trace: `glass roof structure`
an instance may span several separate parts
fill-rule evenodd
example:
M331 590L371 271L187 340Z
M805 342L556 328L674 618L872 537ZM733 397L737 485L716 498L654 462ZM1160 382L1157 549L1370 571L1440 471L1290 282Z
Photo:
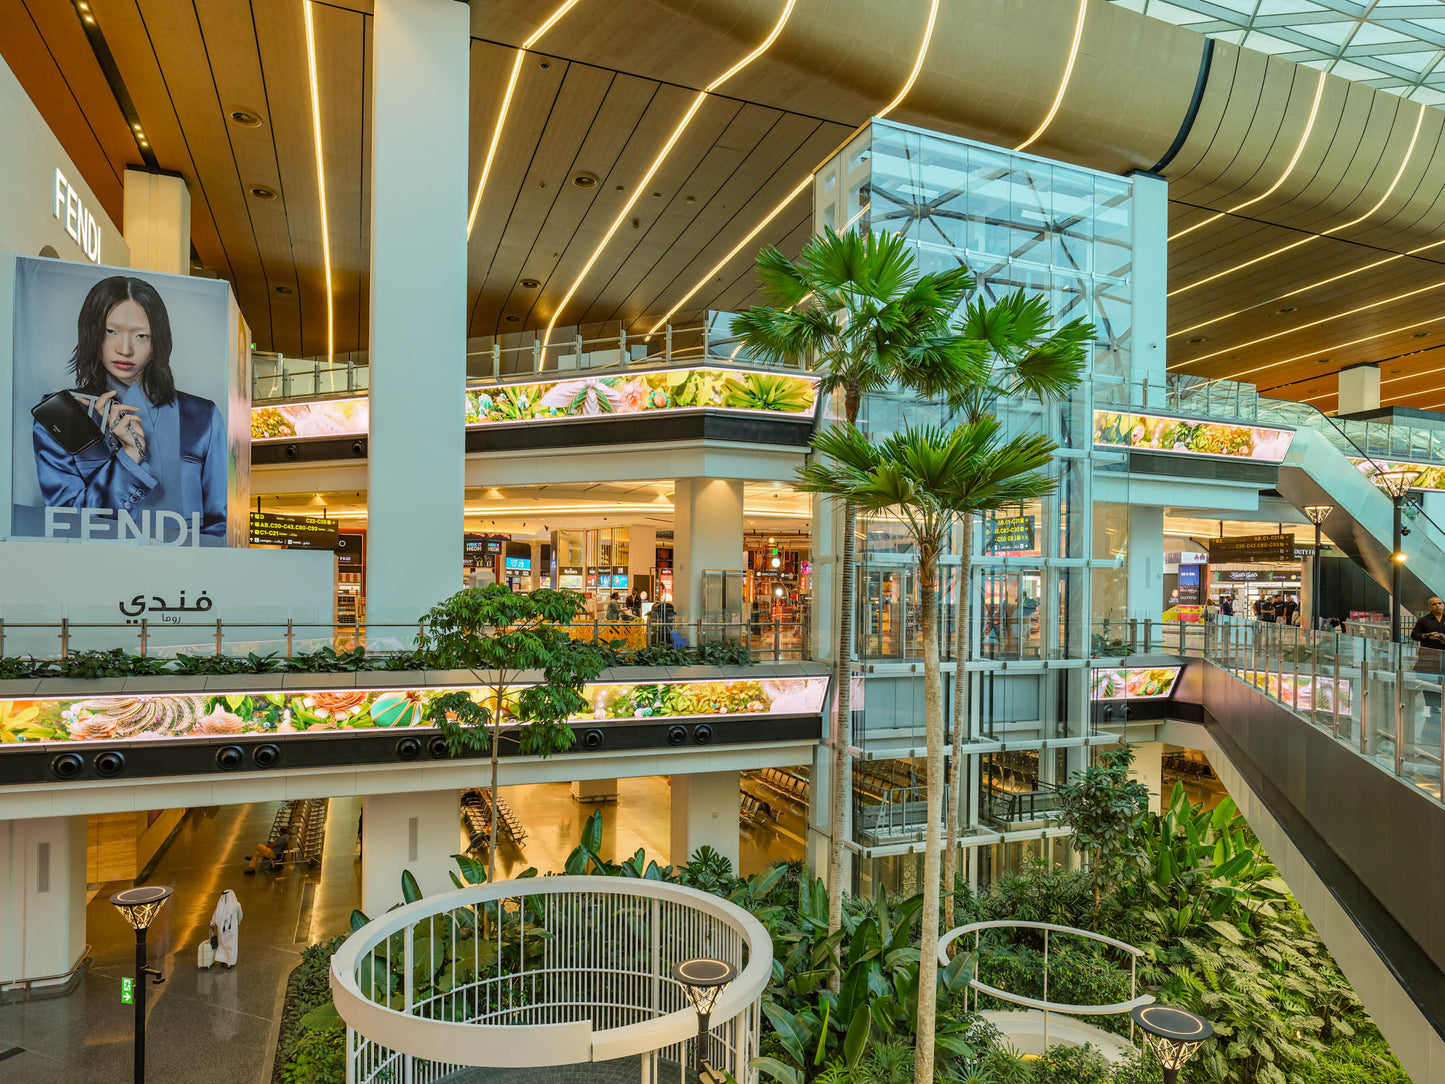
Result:
M1408 4L1368 0L1356 3L1349 0L1112 0L1125 7L1248 49L1271 54L1430 105L1445 105L1445 0L1415 0Z

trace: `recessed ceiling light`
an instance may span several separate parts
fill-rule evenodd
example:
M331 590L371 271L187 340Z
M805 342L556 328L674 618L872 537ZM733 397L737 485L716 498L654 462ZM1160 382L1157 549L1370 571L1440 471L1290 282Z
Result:
M623 191L625 187L621 184L618 184L614 186L616 191Z
M523 288L530 289L534 289L538 288L540 284L538 280L529 278L521 280L520 284Z
M541 70L550 70L550 63L546 61L542 61L538 63Z
M696 198L690 195L685 198L685 204L693 204L696 202Z
M243 109L236 109L229 113L230 120L239 126L251 128L259 127L262 123L259 115L251 111Z
M1412 334L1412 338L1423 338L1428 336L1429 332L1425 331L1417 331Z
M275 286L274 289L277 294L286 295L290 295L294 293L293 287L284 284Z
M255 185L250 187L249 191L252 196L261 200L273 200L278 197L275 191L267 187L259 185Z
M653 198L660 198L662 194L660 191L653 191L652 194Z
M572 177L572 183L577 187L586 189L590 189L596 187L599 181L596 175L589 172L580 172Z
M508 314L503 317L506 322L519 322L521 318L518 314Z
M1208 341L1206 336L1192 336L1187 341L1191 344L1203 343Z
M1327 364L1331 362L1332 358L1327 357L1317 359L1317 364Z
M1287 305L1278 308L1276 312L1280 314L1285 314L1297 311L1297 306L1291 305Z

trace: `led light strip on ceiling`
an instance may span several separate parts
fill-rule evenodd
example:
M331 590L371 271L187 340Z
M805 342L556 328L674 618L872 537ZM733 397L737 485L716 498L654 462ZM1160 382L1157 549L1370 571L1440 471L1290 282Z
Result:
M1335 226L1319 234L1313 234L1171 291L1166 296L1174 297L1233 274L1287 252L1362 223L1369 218L1390 198L1403 175L1413 155L1423 119L1427 107L1421 102L1412 135L1405 154L1395 175L1383 195L1368 211L1352 220Z
M751 230L738 242L669 309L645 334L650 337L671 320L674 314L706 285L750 242L764 229L799 195L811 185L818 171L838 152L834 151L816 167L791 191ZM904 99L911 90L920 73L928 52L939 8L939 0L931 0L929 14L921 44L907 79L896 96L876 115L877 119L886 118ZM859 126L842 141L840 149L867 127L871 121Z
M695 95L688 108L641 179L633 185L633 192L602 237L560 301L555 307L546 327L542 342L542 351L546 350L559 316L570 302L612 238L627 219L632 209L690 124L709 95L767 51L779 37L794 9L796 0L786 0L784 7L771 31L759 45Z
M1445 279L1406 292L1340 312L1266 336L1234 345L1181 362L1179 368L1200 363L1210 359L1287 336L1337 320L1364 312L1445 287ZM1274 362L1235 373L1230 379L1257 373L1284 363Z
M471 237L508 113L522 65L529 50L533 48L543 35L581 0L565 0L523 43L514 60L482 169L467 222L467 239Z
M1076 23L1068 56L1062 74L1059 86L1049 110L1040 124L1030 136L1014 148L1015 152L1023 151L1039 139L1051 125L1063 101L1071 79L1072 72L1076 62L1087 13L1088 0L1079 0Z
M328 362L334 358L334 297L329 246L329 234L327 210L317 59L311 0L306 0L303 6L317 172L317 187L319 200L326 293L327 353Z
M1318 74L1313 100L1304 130L1285 170L1270 188L1261 194L1215 214L1193 225L1170 235L1167 240L1172 242L1229 215L1235 214L1267 198L1280 188L1293 172L1304 150L1316 121L1326 80L1326 72L1321 70Z

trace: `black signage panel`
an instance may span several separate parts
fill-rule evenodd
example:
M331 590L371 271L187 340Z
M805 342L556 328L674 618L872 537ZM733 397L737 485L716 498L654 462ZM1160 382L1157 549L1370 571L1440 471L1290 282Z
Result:
M1035 549L1035 516L1015 516L994 520L984 520L985 534L983 552L989 555L1026 552Z
M257 512L250 512L250 544L255 545L275 545L290 548L336 550L338 538L338 521L329 518L288 516Z
M1209 560L1211 564L1242 563L1292 563L1295 559L1295 546L1293 534L1267 534L1262 535L1221 538L1209 540Z
M1214 571L1213 575L1216 582L1240 583L1251 582L1298 582L1300 574L1274 570L1235 569Z
M335 547L337 568L358 571L364 567L364 534L360 532L340 532Z

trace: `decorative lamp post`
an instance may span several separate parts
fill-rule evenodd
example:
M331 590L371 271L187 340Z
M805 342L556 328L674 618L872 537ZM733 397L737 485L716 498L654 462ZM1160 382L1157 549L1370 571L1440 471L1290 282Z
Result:
M695 958L679 962L673 967L672 976L683 988L690 1003L698 1015L699 1027L696 1045L695 1070L699 1084L704 1081L705 1055L709 1039L710 1015L723 991L737 976L737 968L728 962L709 958Z
M1320 562L1320 554L1322 542L1321 530L1323 522L1334 512L1334 505L1307 505L1303 510L1308 519L1314 524L1314 553L1312 561L1310 623L1312 628L1319 628L1321 615L1320 600L1322 585L1322 578Z
M153 977L156 984L164 982L161 971L147 967L147 929L173 891L169 886L139 886L113 894L110 901L136 933L136 970L132 996L135 1008L134 1069L134 1084L143 1084L145 1076L145 992L147 975Z
M1158 1058L1163 1068L1163 1084L1176 1084L1179 1070L1197 1051L1199 1044L1211 1037L1214 1031L1213 1024L1201 1017L1186 1010L1155 1003L1136 1007L1130 1012L1134 1022L1140 1027L1149 1046Z
M1393 504L1393 528L1391 562L1391 642L1398 643L1401 638L1401 568L1406 559L1401 547L1403 533L1402 514L1404 501L1411 487L1420 474L1420 470L1400 469L1376 473L1372 479L1391 499Z

